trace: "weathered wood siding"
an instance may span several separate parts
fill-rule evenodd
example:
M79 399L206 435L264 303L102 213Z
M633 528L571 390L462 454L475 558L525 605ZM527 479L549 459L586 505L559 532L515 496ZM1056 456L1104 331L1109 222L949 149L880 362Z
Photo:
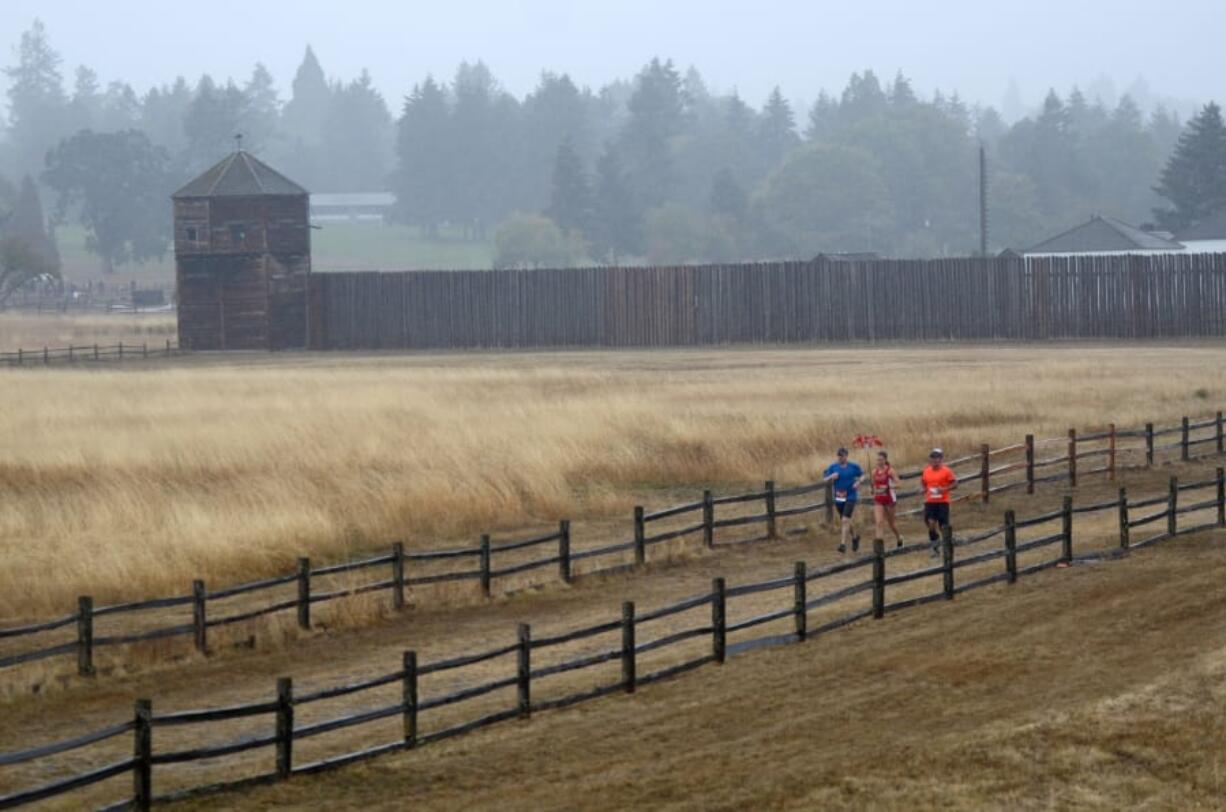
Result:
M742 343L1091 338L1140 338L1226 335L1226 255L1178 255L1150 256L793 262L653 268L605 268L511 271L314 273L309 279L309 346L318 349L364 349L591 346L673 346Z
M175 243L180 347L195 350L259 350L301 348L306 344L306 295L310 264L310 239L307 197L266 196L183 199L175 200Z

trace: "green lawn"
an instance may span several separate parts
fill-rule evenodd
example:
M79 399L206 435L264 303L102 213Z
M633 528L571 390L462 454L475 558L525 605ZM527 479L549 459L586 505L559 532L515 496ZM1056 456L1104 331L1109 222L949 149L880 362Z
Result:
M312 232L312 267L318 271L352 270L461 269L488 269L492 267L493 245L488 241L475 242L462 240L457 234L444 232L437 240L424 239L418 228L396 225L388 226L370 223L327 222ZM78 226L65 226L56 230L65 279L79 284L103 278L101 261L85 249L86 231ZM164 259L118 267L114 276L106 279L106 283L128 284L131 280L142 286L172 285L174 270L173 253L169 249Z

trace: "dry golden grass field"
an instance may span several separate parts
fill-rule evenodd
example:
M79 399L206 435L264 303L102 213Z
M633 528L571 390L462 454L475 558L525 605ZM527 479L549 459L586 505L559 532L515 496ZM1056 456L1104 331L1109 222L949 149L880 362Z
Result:
M215 586L288 570L297 554L333 561L404 537L410 547L431 548L472 540L479 532L516 533L549 526L561 517L596 521L628 516L634 503L663 505L706 485L722 488L809 481L839 445L862 431L881 435L901 464L915 463L932 443L955 450L1018 442L1026 432L1057 437L1069 428L1173 421L1219 408L1226 390L1226 345L1204 344L746 348L605 352L209 356L96 368L0 369L0 557L0 618L61 614L85 591L101 602L183 592L194 576Z
M0 352L12 352L18 349L29 350L99 344L111 345L121 342L138 345L146 341L152 347L163 346L167 339L176 340L176 322L174 313L108 314L104 313L72 314L9 312L0 314Z

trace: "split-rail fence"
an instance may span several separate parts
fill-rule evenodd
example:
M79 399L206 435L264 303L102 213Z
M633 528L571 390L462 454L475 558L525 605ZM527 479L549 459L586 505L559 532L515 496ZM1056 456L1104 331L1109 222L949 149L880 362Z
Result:
M196 652L208 654L210 634L220 628L254 623L273 614L295 616L299 628L311 630L313 606L369 593L389 593L393 610L408 607L412 590L442 584L466 583L478 587L485 598L491 598L499 581L511 590L646 565L650 550L667 542L700 543L708 548L778 538L785 519L817 515L828 524L834 521L834 502L829 483L816 482L782 489L768 480L761 491L724 495L706 489L695 501L648 512L644 506L634 507L631 539L594 547L572 547L571 520L561 520L554 530L526 538L497 543L485 533L474 546L435 550L406 550L403 541L394 542L385 554L317 566L307 557L298 558L296 567L277 576L212 589L196 578L187 593L98 606L91 595L79 596L71 614L0 629L0 670L57 657L75 660L79 675L94 675L96 650L175 638L191 640ZM1184 416L1177 425L1157 427L1152 423L1124 430L1113 425L1082 434L1071 428L1065 437L1038 439L1029 434L1019 443L995 449L984 443L977 451L947 461L959 474L963 499L975 498L988 503L994 493L1022 489L1033 495L1037 484L1066 481L1074 488L1086 476L1104 475L1113 480L1118 470L1220 455L1226 452L1222 411L1195 421ZM900 517L922 512L921 489L915 488L898 492ZM140 621L148 610L175 610L178 622L150 626ZM905 484L917 479L922 471L915 469L899 474ZM37 648L17 648L26 640L40 640ZM370 571L380 572L375 580L357 581ZM802 524L783 532L802 533L809 529ZM755 535L736 539L748 527ZM232 609L240 597L246 602Z
M1178 535L1226 528L1226 471L1219 467L1214 477L1184 484L1172 477L1164 493L1135 499L1122 488L1114 500L1077 507L1067 495L1060 509L1025 518L1008 509L999 526L958 539L948 529L935 549L925 542L888 549L878 540L870 554L814 570L799 560L791 572L762 582L732 585L716 577L708 592L645 611L626 601L619 616L600 623L537 636L528 624L520 624L513 638L491 649L422 662L415 651L402 651L396 668L360 681L297 693L291 677L280 678L266 701L156 714L149 699L137 699L132 717L78 736L20 751L0 753L0 767L35 762L109 742L131 742L129 751L94 767L0 797L0 809L58 796L121 776L129 776L132 790L106 809L148 809L152 803L272 782L327 770L383 754L420 747L507 720L529 718L533 712L561 708L611 694L622 693L711 664L722 664L730 654L809 639L862 620L933 602L951 600L958 594L1081 561L1114 559ZM240 758L244 776L198 784L200 772L178 777L179 788L157 794L153 777L179 764L204 769L222 759L259 750L273 751L268 761ZM299 749L327 733L379 723L383 719L395 726L371 731L382 738L361 748L301 763ZM218 730L233 720L266 720L243 735L208 744L154 749L154 730L162 741L172 727ZM1074 516L1103 512L1118 514L1118 545L1078 552L1074 543ZM395 691L393 700L305 724L300 715L331 699L375 694L380 687ZM744 597L778 594L778 607L737 619L734 611ZM423 691L423 679L446 673L449 687L437 692ZM589 676L583 687L562 686L553 677L581 672ZM679 629L659 627L660 621L694 614ZM504 673L482 682L495 662L511 659ZM1134 530L1155 524L1159 531L1135 540ZM895 569L906 558L919 562L911 569ZM475 678L461 678L467 668L481 671ZM500 692L514 695L503 705L496 698ZM665 665L658 661L662 651L673 652ZM474 710L456 720L461 705ZM776 633L760 636L773 623Z

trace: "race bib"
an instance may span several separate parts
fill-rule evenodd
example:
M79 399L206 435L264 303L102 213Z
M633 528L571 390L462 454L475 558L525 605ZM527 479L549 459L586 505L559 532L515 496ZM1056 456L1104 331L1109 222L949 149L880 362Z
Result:
M836 501L847 501L847 491L843 490L835 490L835 497Z
M930 496L938 497L942 495L942 488L934 486L929 489Z

